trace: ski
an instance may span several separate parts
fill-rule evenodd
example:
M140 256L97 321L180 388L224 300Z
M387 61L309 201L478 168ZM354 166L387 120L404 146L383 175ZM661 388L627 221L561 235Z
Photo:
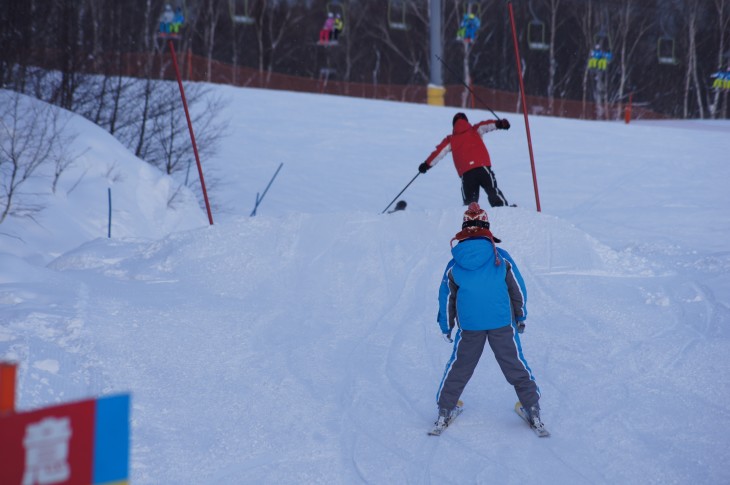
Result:
M459 400L456 407L453 412L451 418L443 425L438 425L438 421L434 426L428 433L428 435L433 436L440 436L444 430L450 426L463 411L463 401Z
M521 402L518 401L515 405L514 409L517 414L526 422L535 433L539 437L549 437L550 433L545 427L543 423L538 426L534 426L530 422L524 409L522 406Z

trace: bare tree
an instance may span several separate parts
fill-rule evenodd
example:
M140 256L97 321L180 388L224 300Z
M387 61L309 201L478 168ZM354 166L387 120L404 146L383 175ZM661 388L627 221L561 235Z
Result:
M277 64L279 52L284 44L288 31L300 22L302 18L295 9L291 8L283 0L267 0L264 5L265 9L265 21L261 28L265 31L265 36L268 40L267 46L264 50L268 58L265 68L267 73L266 83L269 83L274 66Z
M343 48L343 55L342 53L344 67L340 78L345 81L350 81L355 67L366 59L372 52L368 49L362 49L359 40L366 35L367 27L371 20L367 13L366 6L358 2L348 4L348 11L344 21L345 22L343 32L340 36L339 43ZM376 48L376 57L379 57L379 52Z
M616 75L618 79L618 86L612 99L617 107L616 117L620 118L627 85L634 65L633 58L645 35L651 26L651 18L641 9L640 0L622 0L614 11L613 19L616 25L618 51L617 62L618 67Z
M221 9L226 6L219 0L206 0L201 11L204 11L203 40L207 63L206 74L206 78L209 82L211 79L213 55L215 45L216 31L221 14Z
M577 18L583 37L583 45L584 51L579 53L579 59L582 53L588 54L593 46L594 25L593 16L593 0L588 0L582 4L580 9L574 9L574 14ZM583 63L582 94L583 112L585 117L588 88L588 80L590 72L586 63Z
M561 4L561 0L549 0L550 21L549 22L550 31L548 44L549 56L549 65L547 91L548 103L548 113L551 114L554 112L554 101L557 83L556 79L557 75L558 61L556 55L556 45L557 33L565 17L560 14Z
M31 99L19 93L0 90L0 224L10 215L21 217L31 217L44 208L39 201L38 193L27 193L22 190L33 180L47 177L51 174L51 187L54 192L59 176L69 167L73 160L68 155L67 148L71 138L64 134L65 121L57 108ZM44 165L51 165L44 173Z
M687 119L690 115L689 109L690 91L694 89L700 117L704 119L704 111L701 92L701 87L698 79L697 54L697 38L698 18L700 14L700 6L698 2L690 2L685 5L686 11L687 33L688 44L686 58L687 56L687 65L685 73L684 94L684 117Z
M177 86L171 83L166 83L155 88L156 94L154 104L158 106L155 110L158 114L150 121L152 126L149 137L144 146L140 156L165 173L172 175L187 172L189 166L195 162L191 148L191 142L185 117L182 115L178 100ZM201 157L205 158L214 154L219 140L228 133L219 118L212 116L212 113L220 113L224 106L224 100L211 94L210 89L206 89L203 85L196 84L187 87L186 94L196 101L197 105L203 104L203 106L196 107L192 115L191 121L195 129L196 144ZM172 109L163 109L162 106L169 104Z
M730 5L728 0L714 0L715 9L717 13L717 19L719 36L717 60L717 67L720 72L725 66L723 61L726 61L728 66L730 66L730 57L725 59L726 54L725 49L725 33L730 27ZM720 110L718 109L721 96L721 89L715 89L713 95L713 97L709 105L710 114L712 118L716 118ZM727 90L722 94L723 104L723 117L727 117L727 103L728 95Z
M371 19L367 33L367 39L380 46L381 58L381 65L388 64L390 78L387 82L400 82L400 79L405 79L407 83L422 84L428 83L429 71L427 23L423 23L428 17L428 6L410 2L405 2L407 24L408 30L393 29L387 16L381 14Z

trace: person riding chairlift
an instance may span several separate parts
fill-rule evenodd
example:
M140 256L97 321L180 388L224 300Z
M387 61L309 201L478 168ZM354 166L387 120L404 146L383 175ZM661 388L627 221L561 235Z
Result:
M319 44L324 45L328 45L335 23L334 15L331 11L327 17L320 32L319 39Z
M600 44L596 44L594 48L591 52L590 57L588 63L588 69L606 70L608 63L612 58L612 53L607 51L603 51Z
M330 40L334 42L338 42L338 39L344 27L344 23L341 17L341 13L336 13L333 25L333 29L330 34Z
M712 85L713 89L719 89L730 90L730 64L725 71L719 71L711 75L711 77L716 79L715 80Z
M472 13L465 13L461 23L460 28L457 33L457 38L464 41L466 43L473 43L475 39L477 32L480 27L480 20Z

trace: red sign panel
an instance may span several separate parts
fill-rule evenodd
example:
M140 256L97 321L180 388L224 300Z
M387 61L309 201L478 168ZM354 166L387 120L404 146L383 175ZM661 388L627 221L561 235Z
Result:
M0 428L2 437L0 441L0 484L16 485L77 484L91 484L94 442L95 400L85 401L42 409L37 411L14 414L0 418Z

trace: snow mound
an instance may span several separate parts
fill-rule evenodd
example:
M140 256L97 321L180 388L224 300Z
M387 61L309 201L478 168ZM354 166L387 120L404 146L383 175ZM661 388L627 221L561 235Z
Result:
M44 166L24 188L25 194L33 194L34 202L46 207L33 218L34 224L29 224L28 219L10 217L1 225L0 250L36 263L45 263L87 241L109 235L109 190L111 189L112 214L111 235L115 237L159 238L173 231L203 226L208 222L192 191L185 187L181 187L171 178L132 154L110 134L91 122L79 116L52 106L45 107L52 112L56 111L63 121L61 135L72 141L66 149L75 162L60 175L55 193L51 189L53 166ZM23 103L43 104L37 100L26 98Z

